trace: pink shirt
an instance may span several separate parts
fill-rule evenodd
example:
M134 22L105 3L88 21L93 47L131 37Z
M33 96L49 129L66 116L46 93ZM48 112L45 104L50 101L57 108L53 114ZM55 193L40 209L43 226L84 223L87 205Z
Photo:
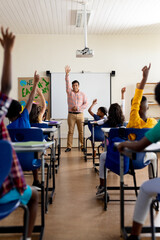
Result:
M66 81L66 88L68 104L68 111L71 112L72 112L72 108L75 106L77 107L77 111L75 112L83 112L83 111L87 106L88 105L86 95L82 92L81 91L75 92L72 90L71 85L69 79L69 75L66 75L65 79Z

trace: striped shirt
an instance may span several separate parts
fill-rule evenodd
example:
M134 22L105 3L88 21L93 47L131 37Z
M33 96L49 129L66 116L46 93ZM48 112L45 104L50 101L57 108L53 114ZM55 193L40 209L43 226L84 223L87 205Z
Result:
M26 185L23 173L21 167L14 149L12 149L12 153L13 159L11 168L10 172L8 176L5 180L0 189L0 198L11 190L11 189L15 188L21 193L19 194L23 194L24 190L26 189ZM11 141L9 135L8 131L5 126L3 122L3 120L5 116L6 115L11 102L11 99L10 99L5 95L0 92L0 139Z
M71 112L72 112L72 109L74 106L77 107L77 112L83 112L84 110L87 106L88 105L86 95L82 92L81 91L75 92L72 90L71 85L69 79L69 75L66 74L65 80L66 82L66 89L68 104L68 111Z

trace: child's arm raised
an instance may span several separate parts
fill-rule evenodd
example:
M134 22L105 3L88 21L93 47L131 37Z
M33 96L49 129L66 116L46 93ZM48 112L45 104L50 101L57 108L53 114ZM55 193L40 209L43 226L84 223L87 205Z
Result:
M89 107L88 111L92 117L93 115L94 117L94 113L92 111L93 106L97 104L97 99L94 99L91 106Z
M0 42L4 50L4 56L3 67L1 81L1 92L5 94L6 95L8 95L11 89L11 56L12 50L14 43L15 37L12 32L9 32L8 28L4 31L3 27L1 27L2 38L1 36L0 41Z
M123 114L124 116L125 114L125 96L124 96L126 91L126 87L123 87L121 90L121 107Z
M42 121L42 119L46 109L46 102L43 94L41 89L37 88L37 92L39 96L41 99L42 104L41 109L39 113L39 114L38 118L41 123Z
M142 83L140 83L138 88L140 89L144 89L144 87L148 78L149 71L151 66L151 64L149 64L149 67L145 66L144 66L142 70L143 74L143 76L141 82Z
M32 106L32 105L35 95L37 89L37 85L39 81L39 77L40 78L38 74L37 75L37 71L35 71L34 76L34 84L28 100L25 108L29 111L27 112L30 113Z

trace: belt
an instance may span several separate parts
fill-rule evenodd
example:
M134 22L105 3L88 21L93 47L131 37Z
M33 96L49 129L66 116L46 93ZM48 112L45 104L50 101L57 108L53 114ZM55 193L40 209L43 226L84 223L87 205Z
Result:
M70 112L68 113L75 114L79 114L83 112Z

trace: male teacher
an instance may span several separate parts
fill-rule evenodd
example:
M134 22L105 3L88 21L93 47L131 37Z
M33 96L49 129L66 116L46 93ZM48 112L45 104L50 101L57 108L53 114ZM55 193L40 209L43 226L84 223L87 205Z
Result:
M84 151L83 140L83 125L84 117L83 112L84 110L87 106L87 99L85 94L79 90L79 82L76 80L75 79L72 83L72 89L69 79L69 73L71 70L70 66L67 65L65 68L65 73L66 73L65 77L66 85L66 89L68 105L68 130L67 147L65 151L66 152L72 151L71 150L72 146L73 136L75 125L76 123L78 130L80 143L81 145L81 150Z

